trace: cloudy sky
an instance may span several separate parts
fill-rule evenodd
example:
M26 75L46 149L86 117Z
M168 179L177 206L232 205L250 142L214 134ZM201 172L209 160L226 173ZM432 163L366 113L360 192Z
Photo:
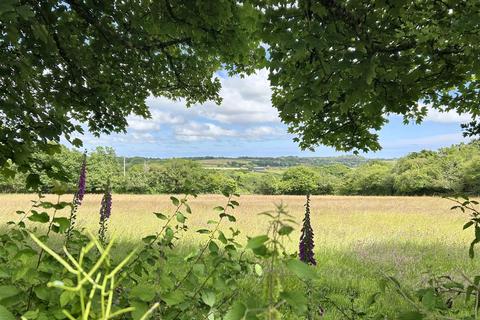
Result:
M212 156L284 156L288 155L303 156L326 156L343 155L330 148L320 147L315 152L301 151L279 119L276 109L271 106L269 85L266 71L260 71L256 74L242 79L238 77L230 78L221 76L223 104L219 106L213 103L208 103L187 108L182 101L175 102L164 98L151 98L147 100L153 117L147 120L137 117L129 117L129 128L127 134L120 134L95 138L89 135L85 136L83 140L88 150L98 146L113 146L120 156L173 157ZM403 125L401 117L391 117L390 122L380 133L381 144L384 150L364 155L373 158L389 158L402 156L410 152L425 149L435 149L464 141L460 128L460 123L470 120L468 116L448 113L431 112L422 125Z

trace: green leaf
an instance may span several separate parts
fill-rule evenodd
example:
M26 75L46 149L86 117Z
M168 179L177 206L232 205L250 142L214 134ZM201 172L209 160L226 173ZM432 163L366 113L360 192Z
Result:
M219 235L218 236L218 240L222 242L223 244L227 244L228 242L228 241L223 232L222 231L218 231Z
M68 185L65 183L58 182L54 182L54 185L51 191L52 193L57 195L61 195L65 194L68 190Z
M129 304L136 309L132 312L132 317L134 320L138 320L142 318L144 314L148 311L149 307L147 303L140 301L133 301Z
M148 236L147 236L143 238L142 239L143 242L145 243L149 243L158 238L157 237L156 235L150 235Z
M58 233L62 233L66 231L69 227L70 225L70 221L68 218L62 217L57 217L59 218L54 218L53 221L55 223L58 225Z
M240 320L244 319L246 314L247 310L246 306L241 302L237 302L232 305L232 306L227 313L224 318L224 320Z
M218 253L219 249L218 245L213 241L211 241L208 246L211 253Z
M248 239L247 245L246 248L254 249L263 246L264 243L269 240L269 237L266 235L261 235L256 237Z
M75 292L69 291L63 291L60 296L60 303L61 307L64 307L70 303L74 298L76 294Z
M3 320L15 320L15 318L11 312L7 310L4 306L0 305L0 319Z
M200 229L196 231L197 233L202 234L209 234L210 232L210 230L206 229Z
M176 218L178 222L183 223L186 221L186 217L180 212L179 211L176 215Z
M465 294L465 301L468 303L470 299L473 294L473 293L476 289L476 287L471 285L469 286L468 286L466 291Z
M12 297L17 295L21 293L21 290L20 290L14 286L10 285L3 285L1 286L0 287L0 301L4 299Z
M178 206L180 205L180 203L179 199L173 196L171 196L170 199L173 205Z
M37 319L39 313L39 309L35 310L27 311L24 315L23 313L22 320L25 319ZM1 317L0 319L2 319Z
M71 144L77 148L79 148L83 146L83 144L82 140L78 138L74 138L71 143Z
M280 297L286 301L292 308L296 309L298 313L302 313L306 311L308 306L308 300L306 296L305 295L304 291L300 291L296 290L298 291L285 291L280 294Z
M184 296L179 290L175 291L169 292L161 296L161 298L168 306L172 306L180 303L184 301Z
M34 292L39 299L42 300L49 300L50 295L50 291L49 288L43 286L39 286L34 289Z
M472 241L469 248L469 256L472 260L473 259L475 255L474 248L476 244L477 244L479 240L477 239L476 239Z
M130 297L139 299L143 301L148 302L152 301L155 297L156 293L156 288L152 285L140 284L136 286L131 289L130 293Z
M154 215L159 219L163 220L167 220L168 218L167 216L161 213L154 212Z
M49 222L50 218L48 214L46 212L38 213L34 212L36 213L34 213L28 217L29 220L34 222L45 223Z
M260 245L262 246L252 249L252 252L257 255L260 256L264 257L265 256L268 254L268 250L266 246L264 245Z
M468 228L474 224L474 222L472 221L467 222L465 225L464 223L463 230L464 230Z
M35 13L31 10L30 6L26 5L23 5L16 8L16 12L24 19L26 20L35 16Z
M307 280L314 279L316 278L316 274L313 268L305 263L301 261L296 259L291 259L293 260L288 261L286 265L288 270L289 270L293 273L300 278Z
M279 232L279 235L289 235L294 229L293 227L286 225L285 225L281 227L278 232Z
M204 291L201 296L203 302L207 305L211 307L213 307L216 301L216 297L214 292L209 290L208 291Z

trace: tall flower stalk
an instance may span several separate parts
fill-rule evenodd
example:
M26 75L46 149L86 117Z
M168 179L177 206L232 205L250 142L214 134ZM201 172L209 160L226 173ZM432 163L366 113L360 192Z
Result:
M303 225L301 230L301 234L299 248L299 259L307 264L316 265L316 261L314 257L314 235L310 220L310 195L306 196L305 212L305 216L303 220Z
M106 235L108 227L108 222L111 214L112 202L112 197L110 185L110 182L107 183L101 204L100 213L99 229L98 233L99 239L102 244L105 244L107 239Z
M70 240L76 221L78 209L82 202L84 198L86 191L86 187L87 165L87 156L86 151L83 156L82 167L81 165L79 176L77 188L73 198L72 203L71 211L69 219L69 227L66 234L66 243Z
M305 263L311 265L316 265L316 261L314 257L314 235L310 220L310 196L308 193L306 197L305 210L305 215L302 226L301 233L299 248L299 259ZM307 315L306 319L311 320L315 319L314 311L313 306L314 304L312 283L309 281L305 281L306 290L306 294L309 301L307 309ZM319 305L319 310L324 310L320 307Z

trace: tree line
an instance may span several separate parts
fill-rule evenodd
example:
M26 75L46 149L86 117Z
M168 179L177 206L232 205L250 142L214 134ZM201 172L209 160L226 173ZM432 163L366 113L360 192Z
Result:
M153 194L162 193L224 193L235 192L247 194L311 194L368 195L423 195L480 194L480 141L475 141L470 143L455 145L435 151L426 151L416 152L395 160L371 160L357 167L349 167L340 163L317 166L295 166L280 170L253 172L249 170L219 170L203 168L200 162L189 159L170 159L162 162L146 163L138 162L129 166L124 174L122 159L117 156L113 148L99 147L87 156L88 193L103 193L106 181L110 181L113 191L119 193ZM83 153L63 146L61 152L52 155L37 154L45 163L57 163L67 169L67 183L71 191L75 189ZM9 193L31 192L36 191L28 187L27 175L17 171L15 176L3 177L0 183L0 192ZM38 174L40 178L43 192L48 192L53 183L53 179L39 170Z

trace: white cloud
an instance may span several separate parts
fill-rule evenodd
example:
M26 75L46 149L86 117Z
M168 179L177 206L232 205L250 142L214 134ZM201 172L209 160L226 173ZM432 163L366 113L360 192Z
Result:
M138 133L134 132L132 133L131 134L131 138L132 136L133 140L138 142L139 141L144 142L153 143L157 142L157 140L152 133Z
M223 137L231 137L239 135L235 130L226 129L211 123L206 123L190 122L180 126L175 127L175 135L178 140L187 141L213 140Z
M437 109L433 109L430 105L426 105L420 102L418 105L419 108L427 108L427 115L424 120L425 121L435 122L440 123L463 123L468 122L472 120L471 114L460 114L454 111L443 112Z
M429 109L426 119L425 117L425 121L428 121L442 123L463 123L468 122L472 120L472 116L469 114L459 114L453 111L446 112L442 112L438 110L429 108Z
M272 123L279 123L278 111L271 105L271 91L268 79L268 74L266 70L260 70L255 74L244 78L236 77L222 79L222 89L220 93L223 99L222 104L218 106L212 103L208 103L202 106L198 106L194 107L201 115L214 120L225 123L263 123L267 122Z
M136 117L129 118L130 129L140 132L153 132L166 127L172 131L176 139L184 141L217 140L222 138L235 136L244 139L260 139L264 137L279 136L279 129L274 127L281 124L277 111L270 103L271 91L266 70L260 70L255 74L244 78L236 77L221 78L222 88L219 95L223 98L221 105L209 102L187 108L184 100L173 101L163 97L148 97L147 102L152 114L152 119L147 120Z
M254 127L246 129L244 133L244 136L248 138L253 140L258 139L272 138L281 136L285 135L286 136L285 130L280 128L265 126L257 126L259 127Z
M136 131L155 131L160 129L161 124L176 124L183 123L184 121L183 117L175 115L171 113L153 109L151 112L151 118L145 119L139 116L132 116L128 117L129 129Z
M158 110L175 114L180 115L191 120L196 117L200 117L212 121L231 124L279 123L278 111L270 103L271 91L266 70L260 70L255 74L244 78L236 77L221 78L222 88L219 95L223 98L221 105L217 105L212 102L208 102L202 105L196 105L186 109L185 101L172 101L165 98L148 97L147 104L153 110Z

